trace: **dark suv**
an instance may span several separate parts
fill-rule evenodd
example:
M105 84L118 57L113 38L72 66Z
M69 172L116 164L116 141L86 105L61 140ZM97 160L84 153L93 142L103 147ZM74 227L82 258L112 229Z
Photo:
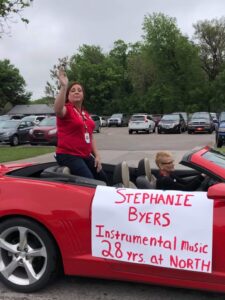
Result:
M225 142L225 112L221 112L219 116L219 122L217 127L216 128L216 144L218 148L221 148Z

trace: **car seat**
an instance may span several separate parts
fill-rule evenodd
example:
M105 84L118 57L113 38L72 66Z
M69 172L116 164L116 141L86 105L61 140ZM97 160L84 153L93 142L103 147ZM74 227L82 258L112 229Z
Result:
M150 162L148 158L144 158L139 161L137 171L137 175L136 184L138 188L143 189L155 189L156 187L156 178L152 173L151 171Z
M55 168L55 172L59 173L60 174L69 174L70 176L71 173L69 167L65 166L58 166Z
M135 184L131 181L130 180L129 168L127 162L125 161L122 162L116 165L114 170L113 177L113 186L120 187L133 188L137 188Z

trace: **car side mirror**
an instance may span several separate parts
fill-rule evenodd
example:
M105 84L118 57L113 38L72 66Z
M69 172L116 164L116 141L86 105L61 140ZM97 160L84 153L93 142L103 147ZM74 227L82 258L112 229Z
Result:
M207 197L210 199L221 200L225 200L225 183L218 183L216 184L215 184L209 187L207 194Z

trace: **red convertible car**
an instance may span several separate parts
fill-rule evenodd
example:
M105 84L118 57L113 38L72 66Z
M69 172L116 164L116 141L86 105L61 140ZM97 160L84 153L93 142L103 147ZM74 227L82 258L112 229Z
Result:
M0 165L0 280L7 286L19 292L33 292L44 287L60 272L69 275L73 275L113 279L221 292L225 291L225 156L209 147L205 147L191 151L185 155L180 163L185 166L182 170L175 171L181 177L189 179L200 173L207 175L198 191L166 191L158 190L153 187L146 189L136 187L131 182L138 184L138 177L146 179L149 174L140 174L139 168L127 167L125 162L117 165L102 164L111 181L111 187L102 182L68 174L66 168L60 167L55 163ZM157 170L151 170L151 177L157 176Z

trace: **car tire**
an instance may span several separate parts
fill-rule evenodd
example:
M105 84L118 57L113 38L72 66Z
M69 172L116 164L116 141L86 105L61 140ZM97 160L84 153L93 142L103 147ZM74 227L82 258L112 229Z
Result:
M159 128L158 130L158 134L161 134L161 130Z
M34 221L23 218L16 217L4 221L0 223L0 237L1 241L0 250L0 262L1 260L0 277L1 281L8 287L18 292L29 293L37 291L44 287L54 278L57 273L57 265L58 257L55 244L54 242L46 230L40 225Z
M17 135L13 135L12 139L11 137L10 145L13 146L18 146L19 144L19 139Z
M221 148L223 144L223 141L219 139L217 139L216 144L217 148Z
M130 135L131 134L134 132L131 130L128 131Z
M192 134L192 131L190 130L188 130L188 134Z

